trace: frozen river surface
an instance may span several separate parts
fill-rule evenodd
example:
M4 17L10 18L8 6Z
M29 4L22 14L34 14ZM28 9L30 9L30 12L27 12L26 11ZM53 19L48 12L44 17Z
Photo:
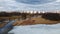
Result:
M8 33L11 34L60 34L60 24L47 25L43 24L36 24L38 25L33 25L21 26L16 26Z

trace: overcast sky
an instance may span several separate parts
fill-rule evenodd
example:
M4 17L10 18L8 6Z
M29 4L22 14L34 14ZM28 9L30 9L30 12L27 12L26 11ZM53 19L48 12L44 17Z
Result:
M0 10L60 10L60 0L0 0Z

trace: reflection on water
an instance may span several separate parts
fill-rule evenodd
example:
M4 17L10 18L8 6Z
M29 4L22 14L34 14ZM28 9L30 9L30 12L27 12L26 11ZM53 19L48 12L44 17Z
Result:
M12 28L13 30L13 25L12 24L17 21L15 20L11 20L5 25L3 26L5 27L0 28L0 34L7 34Z

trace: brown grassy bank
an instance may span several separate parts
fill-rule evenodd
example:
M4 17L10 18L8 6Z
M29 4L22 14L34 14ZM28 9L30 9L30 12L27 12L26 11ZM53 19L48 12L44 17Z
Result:
M13 25L16 26L25 25L29 25L40 24L55 24L60 23L60 21L53 21L45 19L41 17L32 17L34 18L30 18L26 20L20 20L14 23ZM17 19L18 17L0 17L1 19L4 18L10 18L12 20L13 19ZM0 23L0 27L2 27L8 23L5 22L1 24ZM20 18L21 17L19 17L19 18Z
M41 17L37 17L33 18L21 21L17 21L14 25L13 23L14 26L19 25L28 25L39 24L55 24L60 23L60 21L53 21L45 19Z

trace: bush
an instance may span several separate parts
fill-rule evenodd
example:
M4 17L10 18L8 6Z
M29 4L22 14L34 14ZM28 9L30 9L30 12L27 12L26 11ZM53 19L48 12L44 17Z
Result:
M42 16L43 18L51 20L56 20L54 21L60 20L60 14L56 13L44 13Z

